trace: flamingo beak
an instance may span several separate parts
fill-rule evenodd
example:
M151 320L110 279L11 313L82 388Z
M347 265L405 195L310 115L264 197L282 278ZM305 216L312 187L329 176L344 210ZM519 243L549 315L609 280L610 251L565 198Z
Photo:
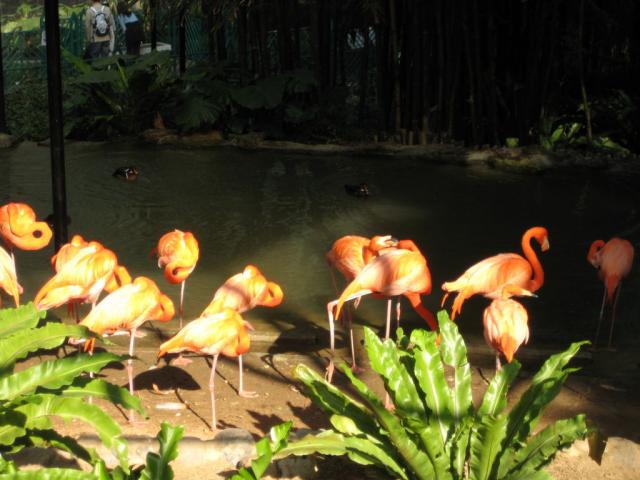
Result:
M247 329L251 331L255 331L255 329L248 321L244 321L244 324Z
M550 245L547 237L545 237L541 246L541 249L543 252L548 250L550 249Z

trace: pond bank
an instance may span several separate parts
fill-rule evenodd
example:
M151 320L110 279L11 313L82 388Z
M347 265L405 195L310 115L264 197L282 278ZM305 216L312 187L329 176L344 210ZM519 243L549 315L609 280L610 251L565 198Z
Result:
M187 148L232 147L255 151L268 151L292 154L358 156L411 159L421 159L434 163L464 165L485 165L504 170L536 173L548 170L572 168L605 169L610 168L637 169L638 159L635 155L623 157L615 152L606 152L572 149L561 149L550 151L536 145L524 147L488 147L468 148L461 145L452 144L405 145L394 143L307 144L291 141L267 140L262 133L252 133L240 135L230 135L226 140L220 131L213 131L205 134L179 135L169 129L149 129L142 134L144 141L158 145Z

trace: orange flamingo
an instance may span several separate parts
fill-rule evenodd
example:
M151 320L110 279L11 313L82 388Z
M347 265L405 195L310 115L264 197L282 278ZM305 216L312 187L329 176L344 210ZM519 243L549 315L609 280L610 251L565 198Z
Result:
M127 362L127 369L130 394L134 393L132 358L134 353L134 345L137 329L145 322L151 320L166 322L171 320L175 313L174 306L171 300L161 292L155 283L151 279L142 276L136 278L133 282L122 286L105 297L79 324L98 334L113 333L123 330L129 332L130 337L129 352L130 357ZM95 339L89 339L85 345L85 351L93 351ZM133 416L131 411L130 421Z
M201 354L213 356L209 385L212 414L211 428L214 432L217 427L215 403L215 393L214 384L217 361L220 353L230 357L241 356L249 350L250 340L247 330L252 328L248 322L244 321L238 312L230 308L225 308L220 311L204 316L189 323L172 338L160 346L158 357L161 357L167 353L178 353L186 350Z
M433 315L422 303L421 295L425 295L431 293L431 277L426 258L422 254L414 243L409 240L400 240L397 248L375 258L363 268L341 294L338 300L335 317L338 318L345 301L353 300L368 294L376 294L384 296L394 296L403 295L408 299L414 309L428 324L433 330L437 329L437 324Z
M180 329L183 325L183 302L186 279L193 271L199 258L199 248L197 240L191 232L184 232L176 229L163 235L158 242L157 247L152 251L158 255L158 268L164 268L164 277L172 284L181 284L180 296L179 313Z
M56 273L60 271L64 265L70 261L72 257L76 255L82 248L89 246L89 242L85 241L83 237L79 235L74 235L71 241L61 246L57 253L51 257L51 264ZM68 301L68 314L77 321L79 321L78 307L79 301Z
M48 245L52 237L52 233L51 229L47 223L43 221L36 221L36 216L34 211L29 205L22 203L8 203L0 208L0 235L9 248L17 247L22 250L39 250Z
M544 273L541 265L531 245L531 239L534 238L539 244L543 252L549 249L548 233L544 227L532 227L524 233L521 243L525 257L512 253L502 253L485 259L477 263L468 269L455 281L443 283L442 288L445 292L441 305L443 306L450 292L458 292L453 304L451 315L452 321L460 312L465 300L476 294L481 294L490 299L500 298L501 292L501 287L507 284L519 286L531 292L536 292L544 284Z
M496 351L496 370L501 370L500 353L504 355L509 364L512 360L515 353L522 344L527 342L529 338L528 314L523 305L509 297L514 296L537 296L531 292L514 285L504 285L500 291L500 297L493 300L483 313L484 335L486 343Z
M60 269L38 292L34 301L38 309L45 310L54 308L73 301L95 304L102 290L113 291L121 285L130 283L131 278L125 267L118 265L116 254L92 240L86 247L81 248L72 256L61 263Z
M0 287L9 295L13 297L16 307L20 305L19 296L23 291L22 287L18 284L15 268L15 263L11 257L4 248L0 247ZM0 300L0 306L1 304L1 298Z
M634 255L634 249L630 242L624 239L614 237L605 243L603 240L597 240L592 243L588 252L587 259L595 268L599 269L598 274L599 278L604 282L604 291L602 304L600 312L594 343L597 346L601 324L604 314L605 305L613 303L611 311L611 323L608 344L608 348L611 348L612 337L615 318L615 310L620 292L622 279L629 274L632 267Z
M202 317L223 311L224 309L229 308L239 313L243 313L257 306L276 307L283 301L283 292L280 286L274 282L268 281L255 265L247 265L242 272L232 276L216 291L211 302L200 315ZM255 392L244 391L243 374L243 361L242 354L238 354L239 370L239 382L238 395L249 398L256 396Z
M357 275L372 259L390 249L396 248L398 241L389 235L383 236L375 236L370 239L365 237L354 235L347 235L336 240L325 256L328 264L340 272L348 283L354 280ZM330 346L332 353L332 357L335 350L335 329L333 311L339 300L335 299L326 304L330 330ZM348 316L351 353L352 359L352 370L359 370L356 363L352 323L349 311ZM330 381L334 367L332 358L331 359L327 371L327 376ZM332 281L337 293L338 289L332 269L331 271ZM388 311L392 300L388 299L389 304Z

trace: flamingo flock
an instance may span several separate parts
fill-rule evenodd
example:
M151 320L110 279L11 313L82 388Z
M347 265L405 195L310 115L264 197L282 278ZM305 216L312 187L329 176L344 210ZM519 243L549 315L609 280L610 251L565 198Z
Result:
M125 333L130 336L127 369L129 390L134 395L133 359L137 330L147 321L169 322L176 313L173 303L154 281L144 276L132 278L127 268L120 264L115 253L97 241L75 235L50 259L54 273L37 292L34 302L38 309L45 310L67 305L75 321L99 335ZM152 251L169 284L180 284L179 332L159 346L158 357L189 352L213 357L209 384L211 408L211 429L216 430L215 393L215 374L219 355L237 358L239 363L238 396L253 397L257 394L244 389L242 356L250 350L249 324L241 315L257 306L278 307L284 299L283 289L279 284L267 279L257 266L249 264L214 291L213 298L196 320L183 323L185 281L194 271L200 255L199 243L193 233L174 229L161 237ZM328 265L341 273L348 285L340 291L332 274L337 297L326 304L332 354L325 374L330 382L334 372L333 359L335 322L345 310L349 331L352 367L358 371L355 357L351 313L344 305L353 300L355 308L366 295L387 299L385 338L390 336L392 302L396 298L396 322L400 322L400 298L405 297L418 315L434 330L438 328L434 315L424 306L423 299L432 292L432 279L426 256L411 239L399 240L390 235L367 237L348 235L337 239L325 256ZM463 303L476 294L491 300L482 317L486 343L496 352L496 369L501 368L500 356L511 362L520 346L528 341L530 335L528 312L514 297L536 297L544 282L544 270L532 243L537 243L540 253L549 250L549 236L546 228L538 226L526 230L521 239L522 254L500 253L477 262L456 279L442 284L444 306L449 295L455 293L451 311L452 320L461 315ZM48 245L53 233L46 222L38 221L32 208L23 203L11 203L0 207L0 237L7 248L0 247L0 287L18 307L23 290L18 280L14 250L38 250ZM623 279L630 273L635 250L628 240L613 238L608 241L595 240L589 249L586 259L596 268L605 288L595 337L597 342L607 305L610 311L609 347L612 340L615 312ZM79 313L82 303L92 307L82 319ZM94 339L85 341L84 351L93 351Z

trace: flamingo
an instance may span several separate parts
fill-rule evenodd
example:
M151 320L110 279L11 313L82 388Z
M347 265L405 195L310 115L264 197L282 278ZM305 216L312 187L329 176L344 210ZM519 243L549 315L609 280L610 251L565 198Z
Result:
M73 256L64 260L60 256L60 269L37 293L34 301L38 309L45 310L57 307L69 302L76 301L95 304L102 290L113 291L121 285L130 283L131 278L125 267L118 265L116 254L93 240L87 246L79 248ZM56 258L54 265L58 263Z
M255 265L247 265L242 272L234 275L225 281L223 285L216 291L212 300L200 316L202 317L223 311L224 309L229 308L239 313L243 313L257 306L276 307L283 301L283 292L280 286L274 282L268 281ZM239 374L239 383L238 394L243 397L250 398L257 396L254 392L244 390L243 375L243 359L242 354L238 354Z
M213 356L209 385L212 414L211 428L214 432L217 428L215 404L214 384L217 361L220 353L230 357L241 356L249 350L250 339L246 328L252 329L251 325L242 319L241 315L236 310L224 307L221 311L203 316L189 323L174 336L160 346L158 357L161 357L167 353L177 353L185 350L201 354Z
M588 252L587 259L595 268L599 269L598 274L599 278L604 282L604 293L594 343L596 346L598 341L602 319L604 314L605 304L613 302L611 314L611 323L608 344L608 348L611 348L612 337L615 318L615 310L620 292L622 279L629 274L632 267L634 255L634 249L630 242L624 239L613 237L606 243L602 240L597 240L592 243Z
M134 345L137 329L148 320L166 322L171 320L175 313L174 305L170 299L161 292L154 281L146 277L140 276L131 283L122 286L105 297L79 324L98 334L111 333L122 330L129 332L130 337L129 352L129 358L127 362L127 369L130 394L134 394L132 358L134 354ZM85 351L93 351L95 339L90 339L85 345ZM133 412L131 412L129 420L133 420Z
M442 283L442 288L445 292L441 305L443 306L450 292L458 292L453 304L451 315L452 321L460 311L465 300L476 294L481 294L488 298L495 299L501 297L501 287L507 284L518 286L531 292L536 292L544 284L544 271L530 243L533 237L538 243L543 252L549 249L548 233L545 227L532 227L524 233L521 242L524 257L514 253L502 253L485 259L470 267L455 281Z
M164 268L164 277L172 284L181 284L180 296L179 313L180 329L183 325L183 302L186 279L193 271L199 258L199 248L197 240L191 232L184 232L176 229L163 235L158 242L157 246L152 253L157 253L158 257L158 268Z
M51 229L47 223L43 221L36 221L36 216L34 211L29 205L22 203L8 203L0 208L0 235L11 251L15 247L24 250L39 250L48 245L52 237L52 233Z
M23 291L22 287L18 284L15 268L15 264L12 258L4 248L0 247L0 287L9 295L13 297L16 307L18 307L20 303L19 299L20 295Z
M43 221L37 221L34 210L28 205L23 203L9 203L0 207L0 236L9 250L10 256L14 264L13 270L15 271L15 261L14 248L25 250L39 250L48 245L53 235L51 229L47 223Z
M496 351L496 370L501 370L500 353L504 355L509 364L512 360L515 353L522 344L527 342L529 338L528 314L524 306L511 298L511 296L537 296L533 293L520 287L508 284L500 288L500 297L493 300L491 304L485 309L483 314L484 336L486 343Z
M397 248L375 258L363 268L341 294L338 300L335 316L338 318L345 301L353 300L368 294L376 294L384 296L392 296L403 295L408 299L414 309L429 325L434 330L438 328L434 316L422 303L421 295L429 294L431 290L431 278L426 259L411 240L400 240Z
M354 235L346 235L335 241L330 250L326 253L325 257L329 266L333 267L343 275L347 283L351 282L367 263L377 256L397 246L398 241L389 235L381 236L375 236L370 239L365 237ZM338 302L337 298L327 303L327 311L330 329L330 347L333 355L335 348L335 331L333 311ZM350 314L348 314L352 367L354 371L358 370L356 362L352 324ZM326 372L330 382L334 366L332 357ZM331 270L332 280L336 291L338 290L333 270ZM393 300L389 299L388 311L390 312L390 304Z

